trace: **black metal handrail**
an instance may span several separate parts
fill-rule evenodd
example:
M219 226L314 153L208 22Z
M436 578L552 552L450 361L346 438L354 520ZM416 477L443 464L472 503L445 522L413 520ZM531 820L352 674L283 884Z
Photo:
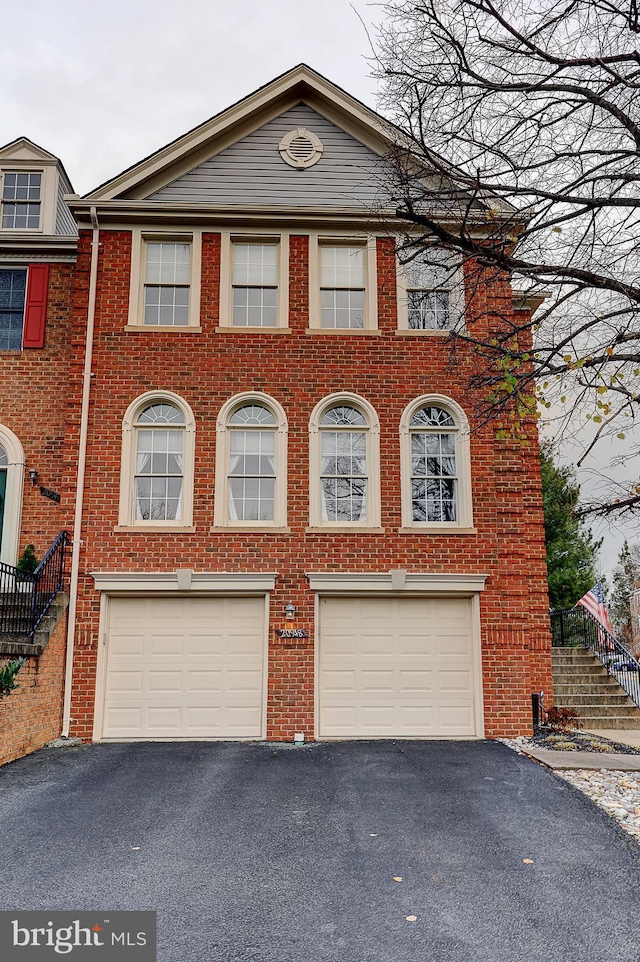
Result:
M64 587L66 576L66 567L71 541L66 531L61 531L48 550L33 574L19 571L16 567L0 562L0 635L25 635L32 637L50 607L58 592Z
M640 706L640 667L633 654L621 642L582 607L578 607L568 610L551 611L552 643L554 647L571 647L586 646L592 651L636 705Z

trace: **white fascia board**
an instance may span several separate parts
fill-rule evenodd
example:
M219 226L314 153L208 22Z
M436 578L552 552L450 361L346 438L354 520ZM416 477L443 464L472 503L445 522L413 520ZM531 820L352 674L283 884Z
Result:
M311 589L323 593L375 593L391 591L395 594L422 592L420 593L470 595L483 591L489 574L447 574L407 573L403 587L394 589L392 582L392 571L385 573L363 573L345 572L317 573L311 572L307 573Z
M98 590L111 594L118 593L148 593L175 592L180 590L178 580L178 571L163 572L96 572L91 574ZM254 573L248 574L235 572L231 573L220 572L198 573L193 572L190 577L189 592L200 592L225 594L234 593L263 593L273 590L277 576L275 573Z

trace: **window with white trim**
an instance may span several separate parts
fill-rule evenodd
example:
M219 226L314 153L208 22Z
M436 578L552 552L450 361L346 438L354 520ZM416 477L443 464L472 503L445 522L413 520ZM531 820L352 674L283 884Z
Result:
M376 237L346 236L329 237L312 233L310 237L309 258L309 284L310 328L334 333L372 331L377 330Z
M417 253L402 265L398 280L399 310L399 326L412 331L447 332L460 329L464 323L464 281L461 267L444 252L437 250L425 250Z
M24 450L19 440L11 430L0 423L0 561L14 566L17 559L21 521L24 484L25 464Z
M404 526L467 527L471 525L471 498L469 460L469 434L468 423L461 408L448 399L430 396L415 401L405 410L401 425L402 466L403 472L403 522Z
M278 244L274 242L266 243L236 241L232 243L233 259L232 278L233 326L275 327L277 323L278 279L279 270L278 261Z
M28 230L39 230L41 222L42 178L42 173L38 172L12 171L5 171L2 180L2 212L1 225L2 229Z
M373 408L359 396L343 394L327 399L316 407L310 423L311 437L310 468L311 472L311 526L358 526L377 527L380 523L379 488L379 424Z
M360 246L335 246L323 243L320 247L320 272L321 327L345 329L352 328L364 329L364 302L365 292L364 269L364 248Z
M185 242L157 241L146 242L146 262L144 292L144 325L187 326L189 315L189 296L191 269L190 265L191 245Z
M216 459L216 497L213 523L219 526L259 527L283 527L286 523L286 457L287 425L283 410L272 398L259 393L236 396L224 405L218 418L218 439Z
M133 229L132 234L132 246L128 326L145 327L166 330L199 327L200 312L201 232L166 234L156 234Z
M191 525L193 496L194 424L190 408L177 395L153 392L139 399L130 406L123 424L123 448L120 507L120 524L127 526L183 527Z

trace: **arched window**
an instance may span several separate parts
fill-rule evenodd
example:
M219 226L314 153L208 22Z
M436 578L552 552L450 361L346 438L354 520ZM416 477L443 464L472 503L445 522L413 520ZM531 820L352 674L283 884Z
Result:
M310 498L311 526L379 527L380 523L379 484L379 424L374 409L362 398L349 394L338 394L324 400L314 410L310 424L311 439L310 462L311 479Z
M286 418L280 405L267 395L257 393L239 395L229 400L222 408L217 423L216 490L214 524L221 526L260 527L283 527L286 523L286 455L287 427Z
M193 482L193 448L194 422L190 409L183 400L172 394L155 392L138 399L128 410L123 427L123 457L120 512L120 524L128 526L163 527L190 526L192 522Z
M20 440L8 429L0 424L0 561L12 565L16 564L20 531L24 480L25 457Z
M409 527L470 527L472 523L469 453L469 430L467 420L461 408L449 399L437 396L424 396L411 403L405 410L401 424L403 525Z

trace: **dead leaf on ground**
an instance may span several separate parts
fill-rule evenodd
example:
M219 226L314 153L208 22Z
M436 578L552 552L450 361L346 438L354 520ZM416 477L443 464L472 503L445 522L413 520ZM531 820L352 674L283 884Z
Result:
M526 858L522 860L524 864L534 864L534 862L532 859Z
M405 919L410 922L414 922L417 921L417 917L414 915L408 915L410 916L406 916Z
M368 837L378 837L378 835L376 834L370 833L370 836Z
M131 846L131 850L136 851L140 850L141 847L139 846Z
M396 882L402 882L404 878L397 876L392 879Z

